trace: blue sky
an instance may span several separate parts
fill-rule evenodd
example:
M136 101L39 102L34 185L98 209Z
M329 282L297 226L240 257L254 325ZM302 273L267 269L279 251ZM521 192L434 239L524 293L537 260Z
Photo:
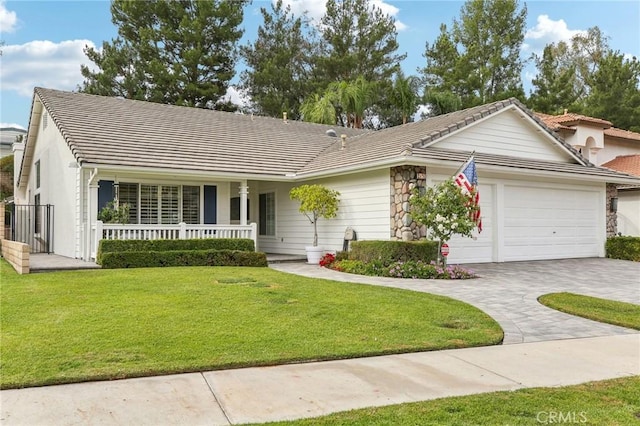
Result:
M16 125L27 128L33 88L39 86L64 90L74 90L82 81L79 69L81 64L90 64L82 52L84 45L100 46L104 40L110 40L118 34L111 21L108 0L66 1L57 0L41 1L0 1L0 37L5 43L0 61L0 126ZM566 1L530 1L525 3L528 9L527 30L522 56L527 57L533 52L540 52L547 43L568 39L578 32L597 25L608 36L611 48L640 58L640 0ZM440 23L444 23L450 26L454 18L458 18L463 1L445 1L415 0L411 1L371 0L396 19L401 54L407 52L407 58L402 65L406 74L417 74L416 68L424 66L425 42L433 42L438 35ZM259 7L269 7L269 0L255 0L245 11L243 43L254 39L258 26L262 23ZM307 10L310 16L320 17L324 11L325 0L284 0L292 4L294 11ZM530 65L523 74L526 89L534 71ZM230 95L234 100L238 96L232 91Z

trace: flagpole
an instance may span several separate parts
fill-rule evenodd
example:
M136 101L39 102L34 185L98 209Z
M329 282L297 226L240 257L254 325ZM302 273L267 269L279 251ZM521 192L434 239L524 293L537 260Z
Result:
M464 170L473 158L475 154L475 150L474 150L460 168L455 172L454 177L458 175Z

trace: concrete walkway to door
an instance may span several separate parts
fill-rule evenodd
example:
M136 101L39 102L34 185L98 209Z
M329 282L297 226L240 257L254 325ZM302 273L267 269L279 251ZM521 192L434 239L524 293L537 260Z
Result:
M553 310L540 304L537 300L540 295L556 292L568 292L633 303L640 304L640 263L602 258L589 258L546 261L536 261L463 265L468 269L475 271L479 278L468 280L442 280L400 279L365 276L343 273L304 263L286 263L269 265L273 269L300 275L349 282L387 286L448 296L468 303L486 312L500 324L505 333L504 344L628 334L638 333L637 331L584 319Z

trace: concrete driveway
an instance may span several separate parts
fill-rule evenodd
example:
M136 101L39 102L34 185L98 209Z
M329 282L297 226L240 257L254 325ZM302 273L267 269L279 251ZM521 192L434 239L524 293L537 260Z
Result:
M378 277L368 277L337 272L316 266L299 263L283 263L270 265L273 269L305 276L407 289L448 296L468 303L479 308L494 318L505 331L504 344L637 333L635 330L604 324L562 313L541 305L536 299L543 294L565 291L626 302L640 304L640 263L602 258L478 264L463 266L476 272L480 278L469 280L440 280L398 279Z

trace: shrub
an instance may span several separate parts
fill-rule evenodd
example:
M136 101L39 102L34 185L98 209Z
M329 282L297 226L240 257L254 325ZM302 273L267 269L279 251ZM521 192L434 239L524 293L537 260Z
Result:
M376 240L374 241L355 241L351 244L352 249L349 253L349 259L365 262L378 261L387 266L396 261L424 261L428 263L437 260L438 242L425 240L408 242L402 241L386 241Z
M227 250L176 250L172 251L142 251L108 252L102 253L102 267L106 269L152 267L187 266L240 266L263 267L268 266L265 253L249 251Z
M443 267L432 262L416 261L394 262L385 267L380 261L365 262L357 260L344 260L335 262L332 266L333 269L349 273L372 276L381 276L397 278L430 279L464 279L475 278L476 276L473 272L456 265L452 266Z
M622 236L615 236L617 237L608 238L606 244L606 257L616 259L628 260L640 262L640 237Z
M253 240L249 239L210 238L208 239L187 239L165 240L100 240L96 262L102 265L102 257L109 252L138 252L153 251L157 252L168 251L214 250L228 250L245 251L254 252L255 248Z

